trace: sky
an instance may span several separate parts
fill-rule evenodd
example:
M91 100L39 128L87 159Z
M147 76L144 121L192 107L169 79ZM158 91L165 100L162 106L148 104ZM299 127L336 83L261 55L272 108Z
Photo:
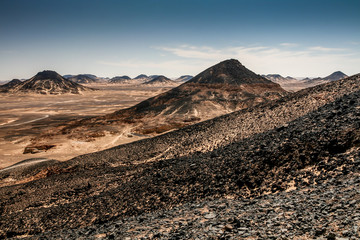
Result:
M105 77L127 75L134 77L140 74L162 74L172 78L187 74L194 75L221 61L232 58L237 59L249 69L259 74L277 73L284 76L303 77L323 77L339 70L349 75L360 73L360 0L185 0L0 0L0 80L10 80L14 78L26 79L43 70L54 70L63 75L87 73Z

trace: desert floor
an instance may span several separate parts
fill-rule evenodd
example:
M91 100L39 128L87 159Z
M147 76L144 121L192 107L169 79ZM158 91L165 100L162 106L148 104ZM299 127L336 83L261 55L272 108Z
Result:
M59 144L54 148L47 151L34 154L23 154L24 148L30 144L30 139L44 131L45 129L56 126L66 121L93 116L101 115L113 112L120 109L129 107L139 102L148 98L159 94L170 89L166 87L146 87L138 85L91 84L87 86L99 89L98 91L90 92L79 95L68 94L64 95L15 94L0 94L0 169L7 167L22 160L32 158L47 158L59 160L67 160L78 155L101 150L124 143L135 141L145 137L132 134L123 134L107 136L103 137L96 141L90 142L68 139L58 139Z

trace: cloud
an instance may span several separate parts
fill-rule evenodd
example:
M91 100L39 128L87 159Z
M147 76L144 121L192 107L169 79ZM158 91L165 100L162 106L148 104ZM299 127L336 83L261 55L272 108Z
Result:
M348 49L340 48L331 48L319 46L313 46L315 47L310 47L309 50L313 51L328 52L334 52L345 51Z
M191 60L201 60L204 62L218 62L226 59L233 58L238 59L249 68L258 73L278 73L286 75L299 76L325 76L336 70L342 70L349 74L358 72L357 66L360 64L360 54L344 48L332 48L320 46L309 47L295 50L285 48L278 48L270 46L239 46L233 47L217 48L206 46L198 46L183 45L176 47L158 47L159 50L168 52L180 58Z
M348 44L355 45L360 45L360 42L355 41L351 41L347 43L350 43Z
M113 61L101 60L96 62L106 68L106 71L116 74L130 73L134 75L142 73L151 74L163 74L172 77L188 74L195 75L209 67L223 60L233 58L237 59L248 68L255 72L260 74L277 73L286 76L301 77L305 76L312 77L325 76L335 71L339 70L344 72L349 75L354 74L359 72L358 66L360 65L360 53L341 48L330 48L321 46L296 48L289 48L269 46L231 46L219 48L208 46L181 45L177 46L153 47L157 52L158 55L166 55L159 59L144 60L143 58L128 60Z
M299 45L295 43L294 43L281 43L280 45L284 47L295 47Z
M186 58L207 59L217 58L222 57L226 57L226 53L225 55L221 50L217 50L210 47L199 47L184 45L181 46L177 48L166 47L158 48L158 49L169 52L175 55Z

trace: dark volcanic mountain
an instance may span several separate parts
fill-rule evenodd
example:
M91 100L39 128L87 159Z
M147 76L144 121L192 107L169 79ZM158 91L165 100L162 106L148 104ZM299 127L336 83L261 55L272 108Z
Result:
M149 77L148 76L144 74L141 74L139 75L133 79L148 79Z
M128 76L124 75L125 76L117 76L113 78L112 77L109 81L109 83L120 83L124 84L133 83L132 79Z
M238 61L234 59L230 59L232 60L227 60L220 63L204 71L193 78L187 83L211 84L220 84L237 86L247 84L271 84L274 88L275 86L280 87L262 76L256 74L248 69L244 66Z
M346 78L347 77L348 77L347 75L340 71L337 71L324 78L322 79L330 81L334 81Z
M22 81L18 79L14 79L9 82L5 84L1 85L0 86L0 92L7 92L11 89L17 85L22 83Z
M135 118L142 118L145 116L154 117L165 116L169 119L175 120L183 122L185 120L195 118L206 119L233 111L276 99L287 93L278 85L252 72L244 67L241 63L236 60L227 60L216 65L202 72L189 81L167 92L144 101L131 108L125 110L121 110L109 116L112 117L121 117L130 113Z
M360 195L359 191L360 163L359 147L360 141L360 74L346 79L332 82L290 94L278 100L261 104L152 138L77 157L66 162L47 162L44 166L22 165L21 169L14 167L0 170L0 179L9 186L0 188L0 237L7 238L28 235L38 235L33 238L55 238L66 239L106 237L116 239L148 237L162 239L217 239L221 238L230 239L246 238L251 239L334 239L338 236L356 240L360 235L358 229Z
M108 125L129 126L132 131L143 134L156 133L160 133L231 112L242 109L254 106L260 103L272 101L277 99L287 94L279 85L268 80L254 73L246 68L237 60L227 60L209 68L199 74L189 81L164 93L148 99L130 108L121 110L101 117L83 120L69 124L62 129L62 134L76 132L76 134L84 134L87 132L79 129L85 127L96 128Z
M331 81L334 81L342 79L346 77L347 77L347 75L340 71L337 71L323 78L320 77L316 78L309 79L309 78L304 79L303 81L305 81L311 84L316 85L324 83Z
M17 84L8 90L8 92L13 93L30 93L51 94L62 94L67 93L78 94L84 91L91 91L95 89L88 88L64 78L54 71L44 71L40 72L33 77L19 84Z
M94 75L86 74L80 74L78 75L73 76L67 78L75 83L86 84L98 82L98 78Z
M161 86L167 86L171 85L169 86L179 85L176 82L166 77L161 75L162 76L159 76L151 80L144 83L143 83L144 85Z

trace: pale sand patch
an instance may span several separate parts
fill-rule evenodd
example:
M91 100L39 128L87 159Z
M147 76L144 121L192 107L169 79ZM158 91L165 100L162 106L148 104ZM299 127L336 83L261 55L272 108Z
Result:
M109 134L92 142L85 142L70 140L65 137L59 138L45 143L57 145L48 151L35 154L23 154L24 148L30 144L30 139L42 133L48 128L56 126L67 121L81 117L97 116L106 114L135 105L135 104L148 98L159 94L170 89L169 87L164 88L160 87L151 87L139 85L96 84L92 84L88 86L101 90L84 93L80 95L65 94L61 95L19 94L1 94L0 101L0 169L11 165L28 158L44 158L60 160L68 160L76 156L97 151L138 140L144 138L145 136L132 135L130 129L126 129L118 134L114 135Z

